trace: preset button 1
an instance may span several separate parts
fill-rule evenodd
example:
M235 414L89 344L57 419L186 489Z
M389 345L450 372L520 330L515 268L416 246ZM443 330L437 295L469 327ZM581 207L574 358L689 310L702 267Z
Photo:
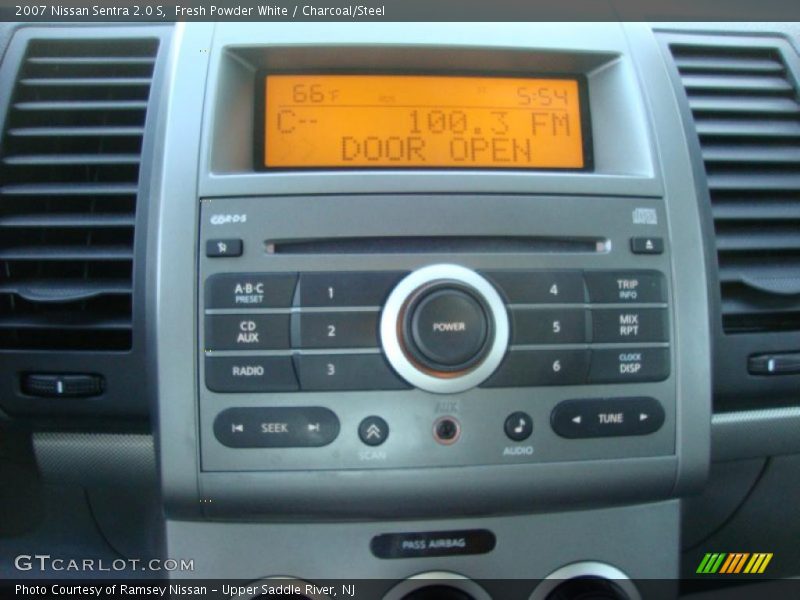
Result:
M300 307L337 307L382 306L391 289L404 274L400 272L321 272L319 273L304 273L300 275Z

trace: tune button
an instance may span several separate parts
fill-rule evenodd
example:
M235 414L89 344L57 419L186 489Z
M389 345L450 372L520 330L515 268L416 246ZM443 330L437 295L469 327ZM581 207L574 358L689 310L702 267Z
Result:
M409 311L407 340L410 342L409 349L422 364L437 371L448 371L463 370L481 358L486 344L489 325L485 312L480 302L471 294L464 290L449 285L445 285L423 294L421 298L413 303Z

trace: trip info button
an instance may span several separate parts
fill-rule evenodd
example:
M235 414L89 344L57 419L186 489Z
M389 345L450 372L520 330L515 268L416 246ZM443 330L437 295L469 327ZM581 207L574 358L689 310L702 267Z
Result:
M274 356L272 357L205 357L205 377L206 385L211 391L225 393L289 392L298 390L299 386L290 356Z
M328 445L339 435L340 424L336 415L328 409L320 407L281 407L275 408L245 407L225 409L214 420L214 433L219 442L231 448L265 448L318 447Z

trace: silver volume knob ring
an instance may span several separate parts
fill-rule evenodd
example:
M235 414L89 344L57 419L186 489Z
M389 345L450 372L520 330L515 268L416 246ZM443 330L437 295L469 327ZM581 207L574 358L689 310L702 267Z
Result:
M508 346L510 330L506 306L495 288L479 274L462 266L450 264L437 264L424 267L411 273L398 283L389 296L382 312L380 323L381 342L388 361L401 377L416 387L429 392L445 394L463 392L480 384L492 374L503 360ZM492 322L492 339L488 340L488 347L482 360L472 368L458 373L437 373L424 369L410 357L404 346L403 337L405 312L409 301L419 290L441 282L456 284L469 290L482 300Z

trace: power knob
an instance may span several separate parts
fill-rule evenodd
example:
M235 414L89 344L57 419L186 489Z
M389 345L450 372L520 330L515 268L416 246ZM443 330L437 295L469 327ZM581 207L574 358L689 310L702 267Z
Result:
M506 308L500 296L491 284L476 272L457 265L441 264L425 267L411 273L398 284L390 294L383 311L380 324L382 345L389 362L402 377L417 388L436 393L455 393L464 391L478 385L491 375L503 359L508 345L509 325Z

